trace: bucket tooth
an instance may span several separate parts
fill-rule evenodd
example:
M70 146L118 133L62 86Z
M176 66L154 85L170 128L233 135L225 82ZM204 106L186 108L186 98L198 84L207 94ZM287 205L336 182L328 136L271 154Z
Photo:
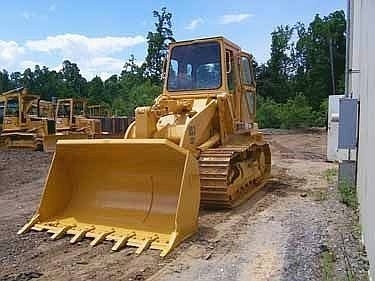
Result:
M38 214L34 216L33 216L28 223L23 226L17 233L19 235L24 233L31 229L37 222L39 219L39 214Z
M171 250L173 248L178 234L176 232L172 232L169 238L168 244L163 247L162 247L160 255L161 257L165 257Z
M61 227L60 229L56 229L58 230L51 236L51 240L56 240L60 238L65 235L67 231L73 227L75 226L68 225L68 226Z
M92 228L80 230L74 235L70 241L71 244L73 244L80 241L85 237L86 233L95 229L93 226Z
M156 236L151 238L146 238L142 243L137 249L135 253L138 255L140 254L151 245L152 242L158 239L158 237Z
M135 236L137 234L133 233L129 233L131 234L128 234L124 236L123 236L118 240L117 241L114 246L113 246L111 250L113 251L117 251L124 247L129 239Z
M114 232L113 230L111 231L103 232L97 235L95 239L90 243L90 246L95 246L103 241L106 237L107 236L113 233Z

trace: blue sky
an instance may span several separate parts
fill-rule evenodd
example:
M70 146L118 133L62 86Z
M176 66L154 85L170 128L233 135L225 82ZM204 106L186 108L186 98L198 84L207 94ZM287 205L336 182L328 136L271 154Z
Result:
M346 9L346 0L252 0L222 1L218 0L152 1L141 0L133 1L74 1L40 0L36 1L22 0L3 1L0 22L0 69L4 68L10 71L22 71L27 67L32 67L36 64L45 65L51 69L59 70L62 60L68 59L78 64L83 75L89 79L96 75L106 78L121 71L122 66L130 54L134 54L139 63L144 59L146 51L145 35L153 28L152 10L166 6L173 14L173 29L177 40L191 39L201 37L222 35L233 41L249 52L253 53L259 62L264 62L269 58L270 34L277 25L292 25L298 21L309 23L317 12L323 16L335 10Z

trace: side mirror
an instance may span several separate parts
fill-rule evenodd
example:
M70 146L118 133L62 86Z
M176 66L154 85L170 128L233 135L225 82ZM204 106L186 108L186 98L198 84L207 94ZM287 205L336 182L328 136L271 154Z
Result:
M231 52L227 51L226 52L226 73L229 74L230 74L232 70L232 66L231 62L232 60L232 56Z

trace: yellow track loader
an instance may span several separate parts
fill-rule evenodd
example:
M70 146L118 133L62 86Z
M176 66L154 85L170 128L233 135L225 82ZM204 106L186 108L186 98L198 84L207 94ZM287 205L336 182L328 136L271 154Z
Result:
M3 126L3 122L5 110L5 97L1 95L0 96L0 147L3 147L5 144L4 139L1 138L1 134Z
M232 208L243 202L260 189L270 174L271 158L269 147L258 130L255 121L255 100L256 90L251 55L241 51L240 47L221 37L171 43L169 49L163 93L157 98L152 106L140 107L135 110L135 121L129 126L123 140L81 140L59 141L46 182L40 205L34 216L18 233L23 233L31 229L39 231L46 230L52 234L52 240L66 235L72 235L71 244L87 237L93 238L91 246L105 240L115 241L112 250L118 250L127 245L138 247L136 254L147 248L160 249L162 257L170 252L176 245L197 231L199 207L208 208Z
M5 96L1 95L0 96L0 133L1 133L3 126L3 122L5 110Z
M55 151L56 147L56 143L58 140L69 139L84 139L93 138L97 135L101 135L101 125L100 120L88 118L86 116L86 99L76 99L70 98L68 99L58 99L57 102L55 115L56 123L56 134L52 135L46 135L43 142L45 151Z
M33 104L33 112L39 111L38 114L40 117L44 117L50 119L55 119L55 115L53 103L49 101L43 100L38 100L38 102L34 103Z
M40 103L41 101L39 96L30 94L25 88L18 88L2 94L4 112L3 115L3 127L0 136L8 148L31 148L35 150L43 150L43 137L48 134L55 134L55 121L51 118L45 117L41 117L40 112Z

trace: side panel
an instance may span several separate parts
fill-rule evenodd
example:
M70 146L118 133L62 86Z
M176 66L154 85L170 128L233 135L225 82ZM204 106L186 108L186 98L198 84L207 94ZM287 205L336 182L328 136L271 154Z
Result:
M215 134L215 126L214 122L217 109L217 103L214 99L206 106L204 105L207 100L205 99L199 100L202 104L201 106L206 108L202 109L188 121L187 120L186 128L182 137L180 141L180 147L187 149L194 152L198 146L206 141ZM195 102L200 102L197 99Z

